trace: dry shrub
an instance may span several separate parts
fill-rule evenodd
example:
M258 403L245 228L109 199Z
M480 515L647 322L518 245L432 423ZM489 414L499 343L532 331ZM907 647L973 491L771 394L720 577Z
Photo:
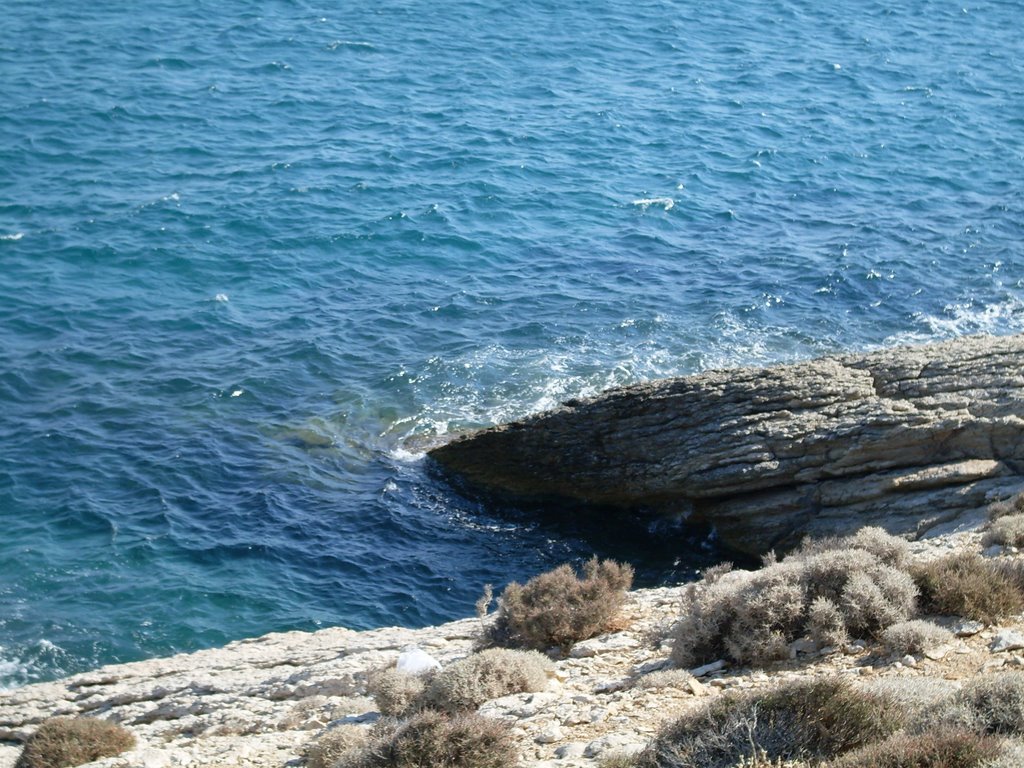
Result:
M829 764L829 768L938 768L979 768L1002 754L1002 744L1000 739L967 731L944 730L927 732L915 735L897 734L881 742L869 745L847 754Z
M117 755L135 746L135 737L126 729L118 724L93 718L83 717L71 718L59 717L44 721L26 741L14 768L66 768Z
M426 675L413 675L399 671L392 666L372 672L368 677L367 692L374 700L380 713L386 716L402 716L418 706L433 673Z
M825 760L887 737L900 727L902 716L891 699L859 690L841 678L827 678L818 680L784 683L768 692L739 694L728 693L689 713L667 726L637 759L638 768L731 768L741 761L768 762L783 760Z
M518 755L510 726L497 720L474 714L464 714L454 717L435 711L426 711L403 721L383 721L374 728L367 746L343 753L333 768L482 768L513 768L518 765Z
M502 593L494 625L490 628L488 640L494 645L541 650L557 647L565 652L576 642L592 637L606 630L619 611L625 599L625 594L632 584L633 571L630 566L609 560L599 561L596 557L585 563L583 577L579 578L568 564L530 579L524 586L512 581Z
M963 688L957 698L964 705L970 708L975 714L979 725L987 734L1024 735L1024 672L1000 672L993 674L981 675L970 680Z
M881 695L894 701L901 711L915 713L949 700L958 693L959 687L954 683L943 678L923 677L893 677L891 678L876 678L861 684L862 689L877 695ZM916 732L923 732L929 728L925 727Z
M883 644L892 652L900 655L921 653L927 650L952 642L954 636L950 631L931 622L918 619L895 623L883 630L881 637Z
M997 545L1016 547L1024 546L1024 514L1013 514L998 518L991 523L983 539L984 546Z
M445 668L431 680L422 696L422 705L452 713L468 710L474 710L486 701L515 693L543 691L547 686L549 673L553 673L554 667L551 661L536 651L524 651L495 648L481 651L458 661Z
M1024 594L1015 579L1002 567L974 553L959 553L914 566L911 572L921 592L922 610L929 613L960 616L992 624L1024 610Z
M368 733L367 729L354 725L338 725L328 730L306 748L305 753L307 768L332 768L345 753L365 745L368 739Z
M796 554L797 557L806 557L828 551L842 551L852 549L857 549L868 552L885 564L900 569L905 568L909 560L910 548L906 540L890 534L880 527L868 526L862 528L853 535L840 537L828 537L805 540Z
M990 519L995 520L1009 515L1024 514L1024 493L1019 493L1008 499L991 504L988 510Z
M673 662L681 666L690 666L727 656L740 663L761 663L788 656L788 644L810 633L818 643L841 644L847 637L877 637L886 626L908 619L915 609L917 590L909 574L889 565L866 549L819 548L811 542L799 553L753 573L738 574L692 590L682 618L674 630ZM880 530L864 538L892 560L901 547L884 548ZM856 537L835 541L852 542Z

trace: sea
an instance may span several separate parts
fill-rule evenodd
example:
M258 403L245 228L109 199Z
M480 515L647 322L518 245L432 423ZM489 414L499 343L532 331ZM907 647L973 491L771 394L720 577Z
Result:
M424 449L455 434L521 417L612 387L728 366L765 364L974 334L1024 332L1024 12L1018 0L718 0L448 0L5 1L0 16L0 689L107 665L208 647L273 631L425 625L470 615L480 591L595 555L634 561L641 584L686 581L715 557L714 542L664 530L614 531L580 512L553 516L459 494L432 470Z

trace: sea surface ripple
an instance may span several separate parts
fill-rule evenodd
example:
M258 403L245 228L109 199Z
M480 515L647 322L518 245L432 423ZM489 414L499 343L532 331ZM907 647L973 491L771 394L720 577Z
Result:
M502 584L593 552L637 559L645 580L688 578L707 556L695 541L667 552L469 502L427 475L422 446L447 434L518 417L611 386L731 365L769 362L979 332L1024 331L1024 43L1019 2L875 2L613 0L326 3L305 0L6 3L0 17L0 619L0 688L111 663L203 647L274 630L425 624L468 614L483 582Z

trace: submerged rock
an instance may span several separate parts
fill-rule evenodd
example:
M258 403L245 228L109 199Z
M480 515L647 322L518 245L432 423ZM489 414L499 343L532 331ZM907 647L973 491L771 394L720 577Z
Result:
M532 500L566 500L591 507L597 515L616 509L634 515L654 512L713 527L727 546L753 555L793 545L804 535L848 534L868 524L918 538L976 525L992 498L1008 496L1024 488L1024 336L966 337L933 345L888 349L868 354L835 356L789 365L716 371L613 390L527 419L462 437L429 452L443 471L469 489Z

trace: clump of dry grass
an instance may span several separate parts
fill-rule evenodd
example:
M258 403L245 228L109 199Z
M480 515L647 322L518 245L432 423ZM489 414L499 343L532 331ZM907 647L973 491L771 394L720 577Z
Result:
M486 640L494 645L543 651L556 646L564 653L576 642L592 637L606 630L624 603L626 592L632 584L633 572L631 566L608 560L600 561L595 557L585 564L582 577L578 576L568 564L530 579L524 586L512 581L501 595L495 620L488 631Z
M1012 574L998 564L973 553L958 553L913 566L911 572L921 592L922 610L928 613L960 616L991 624L1024 610L1024 593Z
M93 718L83 717L70 718L59 717L44 721L26 741L14 768L68 768L108 757L113 757L135 746L135 737L126 729L118 724Z
M823 761L885 738L901 727L902 715L891 699L855 688L840 677L785 683L764 693L725 694L697 710L689 712L663 729L652 744L636 758L636 768L732 768L743 761L757 765L771 765L776 761L796 760Z
M984 546L998 545L1018 548L1024 546L1024 514L1011 514L999 518L990 523L989 527L984 536L983 541Z
M369 673L367 683L367 692L374 700L380 713L386 716L401 716L420 706L426 687L435 673L423 675L414 675L400 671L391 666Z
M344 754L361 747L367 743L368 737L367 729L353 725L338 725L328 730L306 748L305 753L307 768L333 768L337 762Z
M1007 499L991 504L988 510L989 518L993 521L1006 516L1024 514L1024 493L1019 493Z
M402 721L384 720L375 727L366 746L344 752L334 764L335 768L512 768L518 765L518 753L510 726L498 720L468 713L453 717L434 711L426 711Z
M954 636L950 631L931 622L918 619L913 619L908 621L899 622L888 627L883 630L881 636L882 643L893 653L902 655L920 653L943 645L952 642Z
M809 634L821 645L841 645L850 637L877 637L884 628L909 618L915 610L917 589L911 576L891 563L905 563L906 543L877 529L866 529L856 536L805 544L801 550L782 561L769 564L755 572L730 575L692 589L683 616L674 629L673 662L684 667L724 657L743 663L762 663L787 656L789 642Z
M963 730L941 730L912 735L908 734L896 734L883 741L865 746L830 763L828 768L950 768L980 768L1002 754L1002 743L1000 739Z
M555 667L550 660L538 652L493 648L473 654L452 664L436 674L426 687L421 700L423 705L451 713L476 709L484 702L510 694L541 691L547 687L549 675L553 673Z

